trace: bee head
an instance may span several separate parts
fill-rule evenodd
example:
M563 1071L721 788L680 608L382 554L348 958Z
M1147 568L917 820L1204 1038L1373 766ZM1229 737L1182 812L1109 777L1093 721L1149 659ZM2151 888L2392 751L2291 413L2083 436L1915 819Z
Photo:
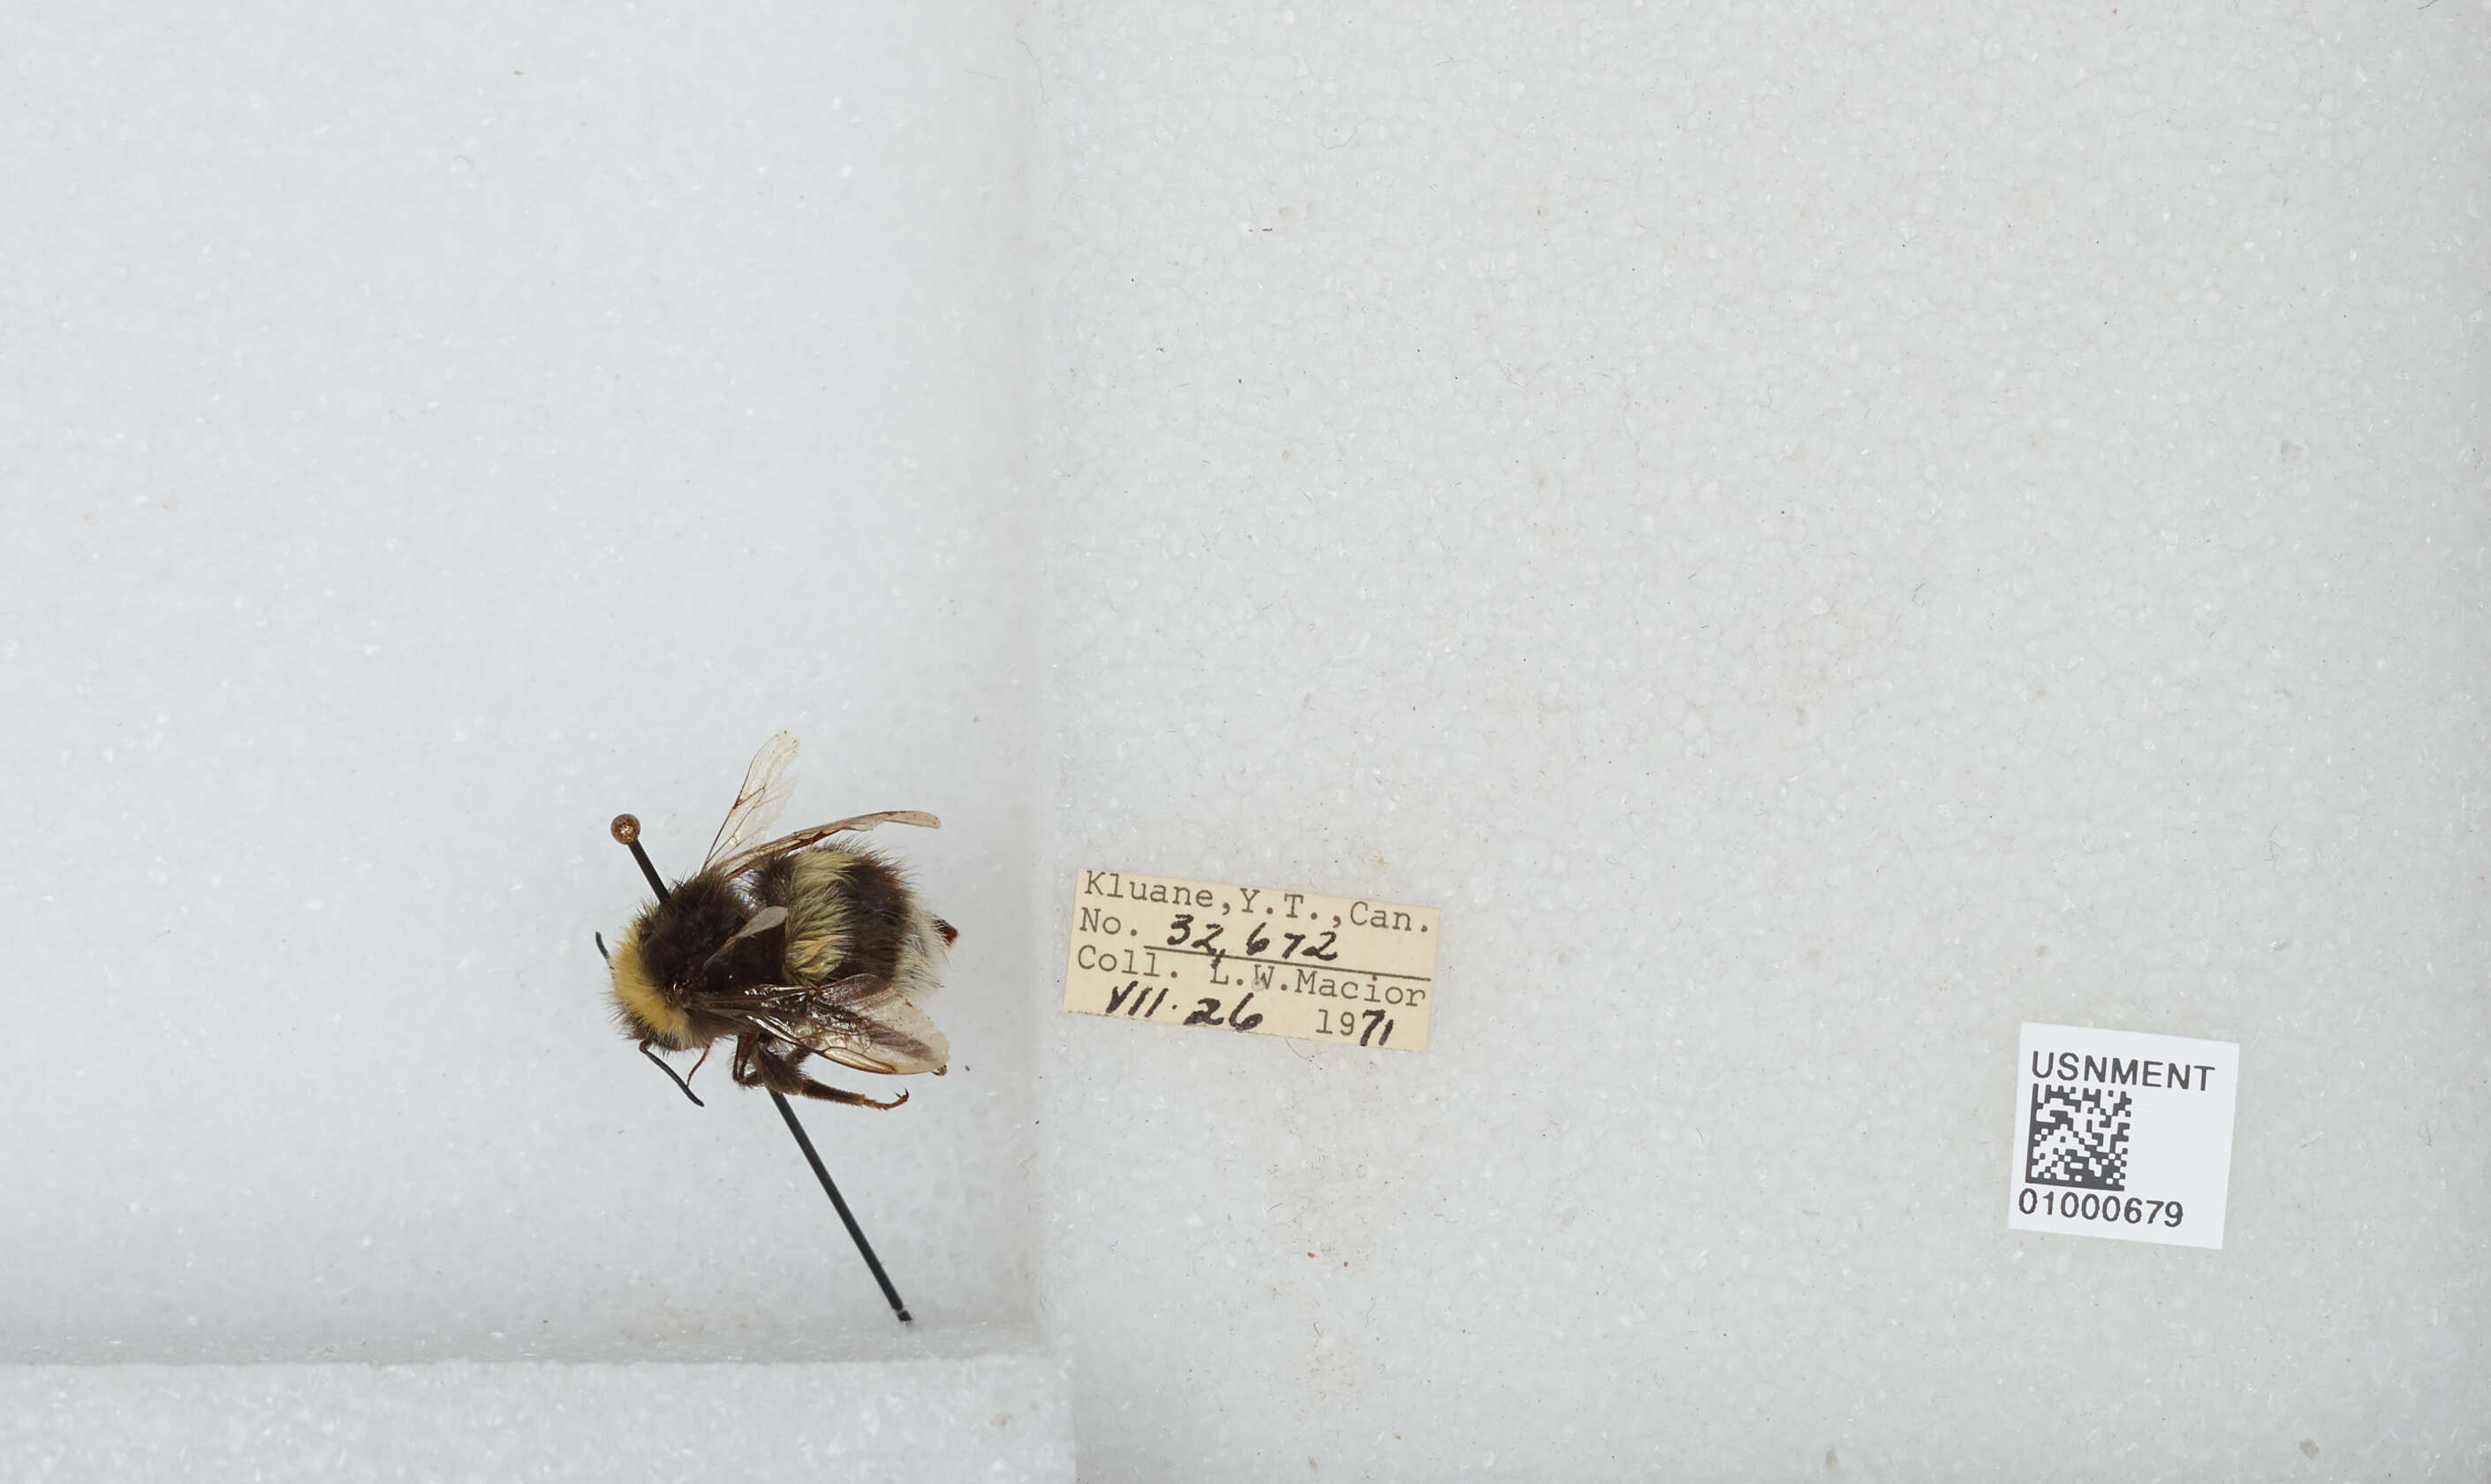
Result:
M682 1047L689 1028L687 1016L650 966L647 947L653 911L643 911L619 941L611 955L611 994L620 1027L632 1040L653 1038L669 1046Z

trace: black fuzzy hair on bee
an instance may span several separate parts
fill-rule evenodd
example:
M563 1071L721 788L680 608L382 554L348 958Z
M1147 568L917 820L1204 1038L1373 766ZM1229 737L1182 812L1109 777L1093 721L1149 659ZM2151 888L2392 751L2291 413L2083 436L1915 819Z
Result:
M734 982L769 982L774 979L784 934L776 929L737 939L756 909L731 884L713 876L698 876L676 883L662 912L655 905L645 909L631 929L644 971L659 984L713 992Z
M883 1102L819 1083L798 1068L810 1056L881 1076L946 1071L949 1042L924 1013L922 1004L939 987L945 953L957 932L920 902L896 866L849 838L885 822L935 828L933 815L902 809L856 816L757 843L786 795L782 781L796 742L782 732L758 752L700 870L668 887L638 847L639 821L618 815L610 832L632 851L659 900L641 910L609 956L618 1024L656 1062L652 1047L707 1053L720 1039L734 1043L732 1077L737 1084L859 1106L895 1108L907 1094Z
M899 979L913 898L906 878L894 864L873 852L844 843L835 851L778 858L754 875L751 888L758 904L787 906L793 914L804 912L806 894L835 867L841 911L837 914L838 962L819 967L834 978L861 973L894 980Z

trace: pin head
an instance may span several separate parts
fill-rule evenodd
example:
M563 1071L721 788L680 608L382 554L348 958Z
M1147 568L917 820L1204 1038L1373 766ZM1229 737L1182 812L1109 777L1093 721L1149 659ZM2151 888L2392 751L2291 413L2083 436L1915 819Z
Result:
M632 814L625 813L616 816L609 827L612 836L620 843L630 845L638 840L640 832L640 822Z

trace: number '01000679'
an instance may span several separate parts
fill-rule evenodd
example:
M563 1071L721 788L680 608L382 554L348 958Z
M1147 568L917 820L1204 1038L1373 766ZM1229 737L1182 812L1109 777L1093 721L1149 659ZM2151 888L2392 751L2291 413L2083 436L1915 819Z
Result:
M2067 1190L2037 1190L2028 1185L2017 1194L2017 1208L2027 1216L2037 1212L2066 1217L2138 1225L2156 1225L2177 1229L2183 1223L2183 1206L2178 1201L2147 1200L2101 1193Z

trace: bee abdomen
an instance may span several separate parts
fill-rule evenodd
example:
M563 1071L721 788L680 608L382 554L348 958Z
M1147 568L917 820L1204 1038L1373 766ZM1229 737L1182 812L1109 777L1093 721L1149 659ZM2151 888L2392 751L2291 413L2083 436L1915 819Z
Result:
M863 974L895 979L915 908L912 894L896 867L863 850L830 848L787 857L766 868L754 886L759 900L788 909L783 965L791 982L820 983Z
M940 987L945 959L950 946L957 939L957 928L926 911L912 899L910 906L910 919L891 980L905 998L919 1002Z

